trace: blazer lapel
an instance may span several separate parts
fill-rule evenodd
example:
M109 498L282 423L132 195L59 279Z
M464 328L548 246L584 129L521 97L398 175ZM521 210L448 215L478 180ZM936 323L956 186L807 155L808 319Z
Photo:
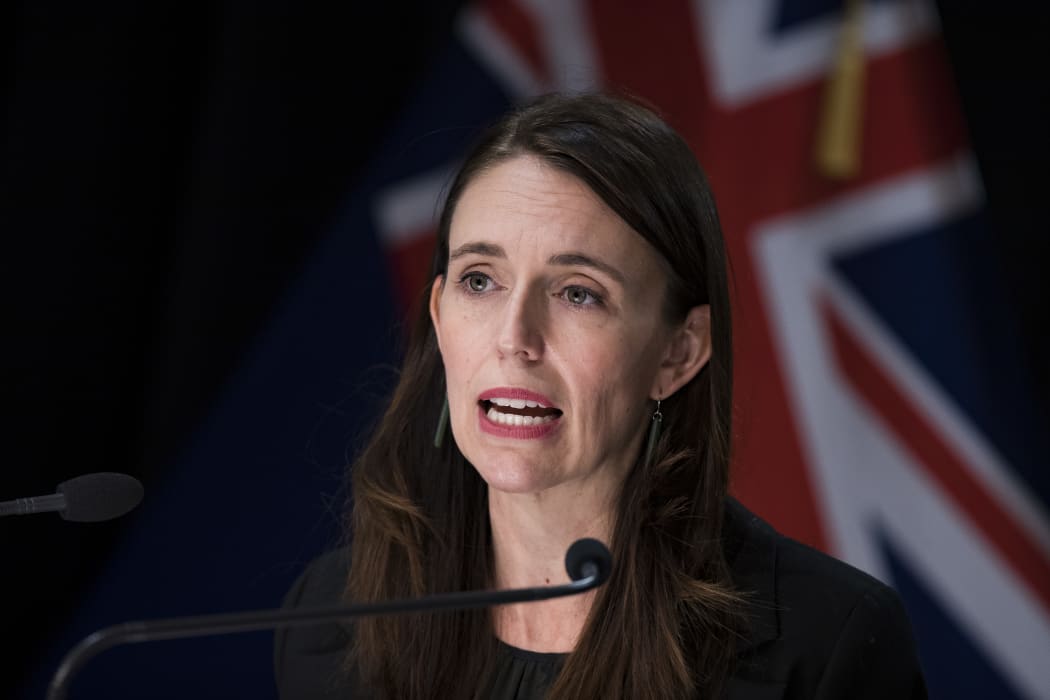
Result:
M778 639L780 632L780 624L776 593L776 582L777 534L770 526L745 508L735 499L729 498L726 504L724 532L727 559L735 587L746 599L746 612L750 625L746 637L737 640L736 651L738 656L766 642Z

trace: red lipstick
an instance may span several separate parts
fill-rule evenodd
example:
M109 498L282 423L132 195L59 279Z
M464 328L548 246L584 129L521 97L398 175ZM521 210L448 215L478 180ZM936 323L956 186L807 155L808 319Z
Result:
M553 402L549 399L541 394L520 388L499 387L486 390L479 395L478 401L486 401L496 398L518 399L530 401L541 404L542 406L554 408Z

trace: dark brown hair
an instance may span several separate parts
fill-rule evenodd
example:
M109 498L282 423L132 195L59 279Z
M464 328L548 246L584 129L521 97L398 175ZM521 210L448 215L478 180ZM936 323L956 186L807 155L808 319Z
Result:
M450 222L461 193L478 174L510 158L527 154L580 179L660 253L667 271L666 317L680 322L691 307L710 304L712 358L691 382L663 402L664 431L651 464L639 456L619 495L612 543L613 575L597 596L581 636L551 690L550 698L675 698L720 696L731 668L734 636L740 628L739 599L733 592L721 544L723 509L727 494L732 396L732 349L726 259L716 209L704 175L685 142L652 111L632 101L605 95L547 95L509 114L480 139L453 180L440 220L431 277L446 273ZM422 302L393 399L374 436L352 469L352 567L346 593L355 600L368 601L492 586L492 559L486 485L449 438L441 450L432 446L433 434L445 396L444 372L426 303ZM483 697L497 648L488 611L367 619L359 623L349 661L371 685L390 698L442 698Z

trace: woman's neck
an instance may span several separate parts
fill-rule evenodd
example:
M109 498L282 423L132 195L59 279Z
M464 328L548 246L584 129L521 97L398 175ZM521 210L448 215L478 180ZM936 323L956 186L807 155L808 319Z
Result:
M510 494L489 489L489 508L493 541L495 585L500 589L554 585L569 582L569 577L565 569L565 553L576 539L591 537L610 543L613 518L610 498L595 498L594 492L576 493ZM572 650L580 634L594 599L594 592L539 602L497 607L493 613L496 634L503 641L514 646L540 652L562 652Z

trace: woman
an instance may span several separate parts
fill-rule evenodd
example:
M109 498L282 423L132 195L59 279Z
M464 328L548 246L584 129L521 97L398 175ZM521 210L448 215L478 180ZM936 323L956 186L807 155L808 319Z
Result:
M906 619L892 591L868 576L779 535L727 496L732 388L730 307L722 236L710 190L686 143L652 112L634 103L600 95L551 96L516 110L486 133L453 180L440 222L428 301L417 320L398 387L377 432L352 469L351 546L314 564L291 591L289 605L326 605L344 599L365 602L460 590L533 586L567 581L562 562L569 543L590 536L610 544L614 572L605 586L591 594L480 611L363 619L347 625L291 630L277 637L277 677L284 697L490 698L921 697L925 694Z

